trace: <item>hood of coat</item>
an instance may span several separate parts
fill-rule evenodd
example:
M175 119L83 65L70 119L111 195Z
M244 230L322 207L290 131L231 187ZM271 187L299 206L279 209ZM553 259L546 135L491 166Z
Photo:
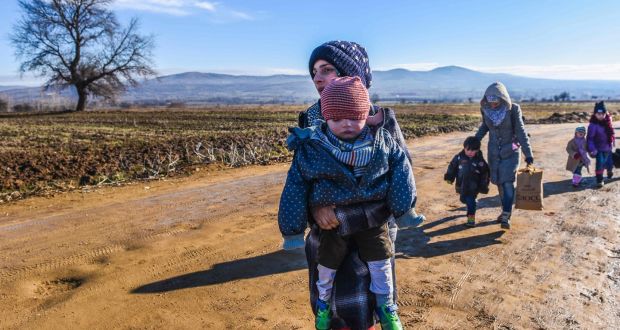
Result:
M480 103L484 107L488 107L486 97L490 95L495 96L502 100L502 102L506 105L508 109L511 109L512 105L511 99L505 85L500 82L495 82L489 86L486 90L482 99Z
M317 134L317 130L321 130L321 125L310 126L306 128L294 127L289 127L289 135L286 141L287 146L290 151L294 151L298 149L302 143L309 141L313 135Z

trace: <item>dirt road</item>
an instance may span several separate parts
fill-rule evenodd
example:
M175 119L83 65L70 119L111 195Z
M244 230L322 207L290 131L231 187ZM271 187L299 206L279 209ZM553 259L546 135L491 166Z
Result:
M278 200L288 165L278 165L208 173L200 172L189 178L101 189L88 193L73 192L50 198L35 198L0 207L0 328L177 329L203 328L222 329L311 329L313 319L308 303L307 273L303 254L283 252L276 221ZM515 211L512 230L504 231L492 220L500 213L496 190L480 199L479 225L472 229L465 227L464 209L451 187L442 182L443 171L467 132L412 140L420 208L430 220L419 228L399 231L397 268L401 317L406 328L435 329L493 328L584 329L620 329L620 179L596 191L591 177L583 189L572 189L565 167L565 143L572 135L574 125L530 126L537 165L545 169L545 211Z

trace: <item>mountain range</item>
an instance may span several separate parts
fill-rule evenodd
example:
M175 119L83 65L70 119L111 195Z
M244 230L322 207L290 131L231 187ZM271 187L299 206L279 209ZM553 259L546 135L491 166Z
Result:
M514 100L547 99L564 92L569 93L572 99L620 99L620 81L592 80L561 80L532 78L500 73L484 73L457 66L446 66L427 71L411 71L403 69L396 69L385 71L373 71L373 81L370 90L371 98L386 101L436 101L459 102L479 99L488 85L495 81L502 81L507 87ZM260 76L218 74L212 73L186 72L147 80L135 88L129 88L118 100L127 103L156 104L179 103L193 104L216 103L307 103L317 100L318 95L308 75L282 75ZM76 96L70 89L60 93L42 92L41 88L7 87L0 86L0 94L15 104L25 102L71 100Z

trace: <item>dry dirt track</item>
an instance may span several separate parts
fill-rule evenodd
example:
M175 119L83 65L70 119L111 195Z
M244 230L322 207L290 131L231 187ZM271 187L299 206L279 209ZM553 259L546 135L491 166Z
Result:
M313 320L307 300L307 276L303 254L280 252L280 236L276 225L277 205L287 165L229 170L222 173L200 173L190 178L98 190L90 193L68 193L50 199L36 198L0 207L0 328L165 329L311 329ZM441 181L445 167L467 133L411 140L420 201L419 208L430 220L420 228L399 231L397 268L401 317L406 328L435 329L491 328L588 329L620 329L620 179L594 191L591 178L579 191L569 186L569 173L564 171L565 143L572 133L575 124L548 126L530 126L537 164L545 169L545 212L515 211L512 230L505 232L492 222L499 212L495 189L481 199L478 228L464 228L464 210L452 188Z

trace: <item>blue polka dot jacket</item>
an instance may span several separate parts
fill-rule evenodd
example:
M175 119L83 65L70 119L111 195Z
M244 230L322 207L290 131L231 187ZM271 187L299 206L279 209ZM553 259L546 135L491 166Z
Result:
M365 174L359 179L355 178L352 168L337 160L320 142L320 135L326 133L327 125L323 124L306 128L293 128L287 142L289 149L295 152L282 194L279 207L278 220L280 230L283 236L294 236L303 234L309 220L309 211L311 207L334 205L339 206L363 202L385 200L391 213L397 218L410 209L415 197L415 184L410 163L406 154L393 139L388 131L382 128L373 129L374 138L373 153Z

